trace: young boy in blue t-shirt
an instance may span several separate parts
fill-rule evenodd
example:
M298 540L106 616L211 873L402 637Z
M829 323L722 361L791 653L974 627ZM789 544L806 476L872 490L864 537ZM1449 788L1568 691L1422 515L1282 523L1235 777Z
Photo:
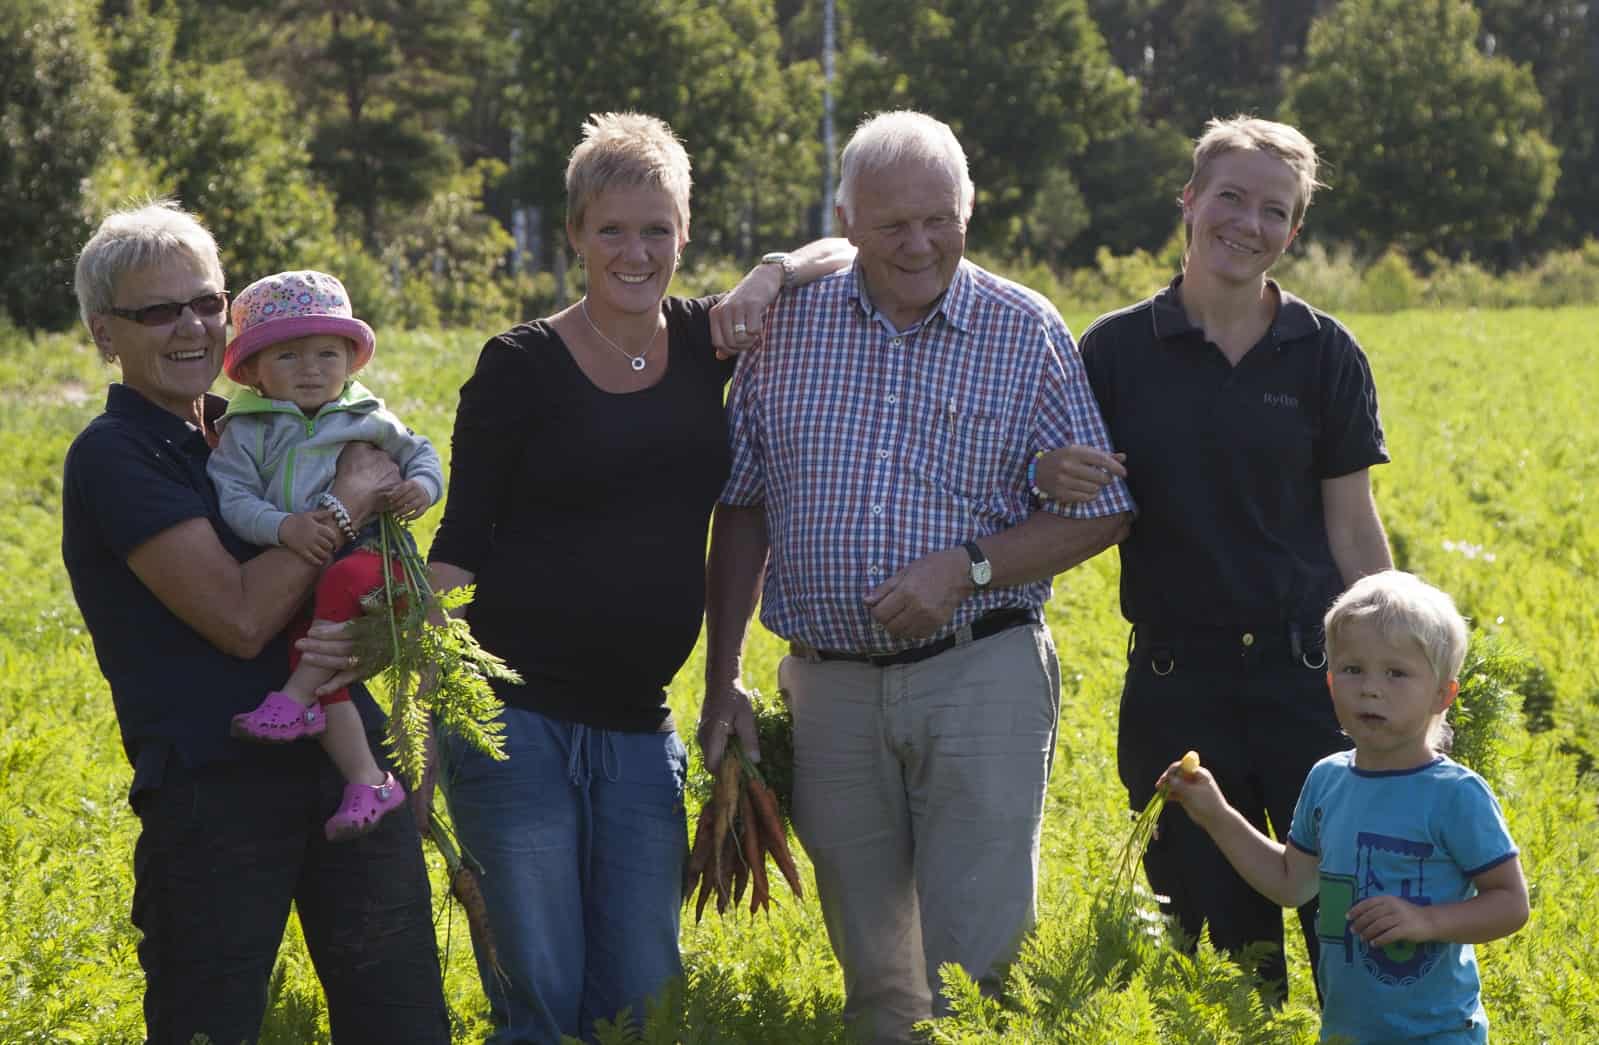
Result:
M1334 603L1325 618L1329 685L1339 723L1355 744L1354 750L1331 755L1314 765L1299 798L1286 846L1267 838L1226 802L1208 770L1187 774L1174 762L1160 779L1245 879L1263 895L1288 908L1319 895L1320 985L1324 999L1322 1041L1342 1037L1363 1044L1424 1040L1434 1045L1487 1042L1487 1022L1472 944L1505 937L1525 924L1529 912L1526 884L1500 808L1482 777L1446 757L1451 733L1444 714L1457 695L1467 636L1466 624L1448 595L1407 573L1390 570L1362 578Z

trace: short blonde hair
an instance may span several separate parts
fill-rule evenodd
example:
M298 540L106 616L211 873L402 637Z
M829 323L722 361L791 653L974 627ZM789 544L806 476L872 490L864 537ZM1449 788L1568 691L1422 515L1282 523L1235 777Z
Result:
M647 186L664 190L676 205L681 233L688 234L692 180L690 160L683 145L666 122L656 117L634 112L591 114L583 128L582 139L570 155L565 177L569 221L574 229L581 229L588 205L608 188Z
M860 124L846 145L841 158L841 172L835 200L848 220L853 220L856 185L861 177L883 170L907 159L918 160L945 170L959 187L961 221L968 221L973 210L974 188L969 172L966 154L952 130L946 123L926 114L909 110L896 110L871 116Z
M1323 620L1329 661L1337 656L1337 648L1352 621L1370 621L1389 642L1413 641L1420 647L1440 685L1458 679L1468 644L1468 625L1450 595L1407 572L1389 569L1360 578L1334 602ZM1429 741L1436 750L1448 751L1454 734L1441 713L1429 734Z
M1467 648L1468 626L1449 594L1406 572L1389 569L1360 578L1334 602L1324 618L1327 646L1331 655L1351 621L1370 620L1389 641L1412 640L1419 645L1440 683L1458 678Z
M180 258L196 262L221 286L225 285L217 243L199 219L170 199L158 199L136 207L109 213L79 253L73 281L83 323L89 327L91 315L106 313L113 307L117 284L125 274Z
M1192 174L1185 188L1197 193L1203 190L1210 166L1218 157L1236 151L1258 151L1267 153L1286 163L1298 182L1291 223L1293 228L1299 228L1316 188L1326 186L1317 179L1318 160L1314 144L1302 133L1291 125L1244 115L1237 115L1228 119L1212 118L1194 148Z

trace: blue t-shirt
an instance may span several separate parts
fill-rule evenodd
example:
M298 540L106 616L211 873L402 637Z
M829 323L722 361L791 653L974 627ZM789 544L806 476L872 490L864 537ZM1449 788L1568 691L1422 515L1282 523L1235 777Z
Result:
M1363 1045L1393 1042L1486 1043L1487 1017L1481 1002L1479 978L1472 945L1440 942L1392 944L1372 950L1349 929L1346 914L1355 903L1374 895L1395 895L1419 905L1459 903L1477 894L1472 879L1518 854L1498 804L1482 777L1444 756L1411 770L1378 772L1356 769L1352 750L1325 757L1313 767L1296 806L1288 841L1320 861L1319 982L1325 999L1321 1037L1344 1036Z

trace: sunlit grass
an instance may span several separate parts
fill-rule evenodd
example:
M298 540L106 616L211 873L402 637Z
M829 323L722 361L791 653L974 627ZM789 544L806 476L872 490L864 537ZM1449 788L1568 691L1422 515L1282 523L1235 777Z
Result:
M1518 742L1508 754L1506 808L1533 889L1534 921L1512 939L1478 948L1495 1042L1599 1041L1599 822L1591 785L1562 746L1599 750L1599 418L1599 308L1541 312L1436 312L1344 317L1371 356L1394 463L1374 470L1377 495L1401 565L1452 591L1475 622L1521 645L1548 675L1555 732ZM106 692L59 560L60 468L67 443L100 408L110 373L78 335L0 345L0 566L11 580L0 604L0 882L0 1041L118 1042L142 1037L136 934L127 920L135 823L124 801L129 776ZM1125 840L1130 821L1114 763L1114 731L1127 631L1116 610L1116 560L1107 554L1058 580L1048 614L1063 670L1060 733L1046 807L1039 928L1014 974L1001 1019L956 984L963 1011L946 1040L990 1040L978 1028L1000 1020L1013 1041L1313 1041L1315 1020L1302 954L1290 952L1293 1001L1273 1017L1242 1004L1251 991L1235 967L1205 951L1192 961L1157 952L1134 963L1090 922L1090 900ZM707 918L682 934L689 986L663 1009L685 1025L652 1041L841 1041L842 988L811 889L802 903L779 890L770 917ZM483 333L380 334L380 351L363 379L409 423L435 441L446 460L459 385L472 370ZM326 1042L320 995L296 930L287 939L263 1042ZM480 1041L486 1017L460 911L446 906L442 861L429 853L458 1041ZM670 702L686 735L696 718L704 660L698 649L670 688ZM745 664L750 682L773 694L781 643L755 626ZM437 509L414 527L424 548L438 525ZM1116 978L1095 965L1108 956L1130 962Z

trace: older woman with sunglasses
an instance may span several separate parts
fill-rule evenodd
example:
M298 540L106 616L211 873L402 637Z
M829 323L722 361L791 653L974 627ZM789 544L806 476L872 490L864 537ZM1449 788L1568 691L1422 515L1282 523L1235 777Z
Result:
M322 824L341 799L343 779L318 745L252 746L230 739L230 720L277 683L287 656L283 633L310 593L319 571L288 549L250 547L225 525L205 467L225 400L208 393L223 363L227 298L216 244L198 220L170 204L154 204L108 216L80 254L75 281L82 317L103 357L121 369L104 409L75 440L66 458L63 499L63 558L113 700L132 775L130 801L141 823L134 858L133 921L143 935L137 951L146 979L144 1007L149 1043L254 1041L261 1032L273 964L292 902L326 995L333 1040L445 1044L450 1036L432 927L428 881L413 820L393 816L357 843L329 843ZM373 514L394 478L394 463L378 450L345 453L333 492L359 519ZM350 645L334 636L302 643L306 659L336 670L351 667ZM371 697L356 686L356 702L371 734L382 724Z

